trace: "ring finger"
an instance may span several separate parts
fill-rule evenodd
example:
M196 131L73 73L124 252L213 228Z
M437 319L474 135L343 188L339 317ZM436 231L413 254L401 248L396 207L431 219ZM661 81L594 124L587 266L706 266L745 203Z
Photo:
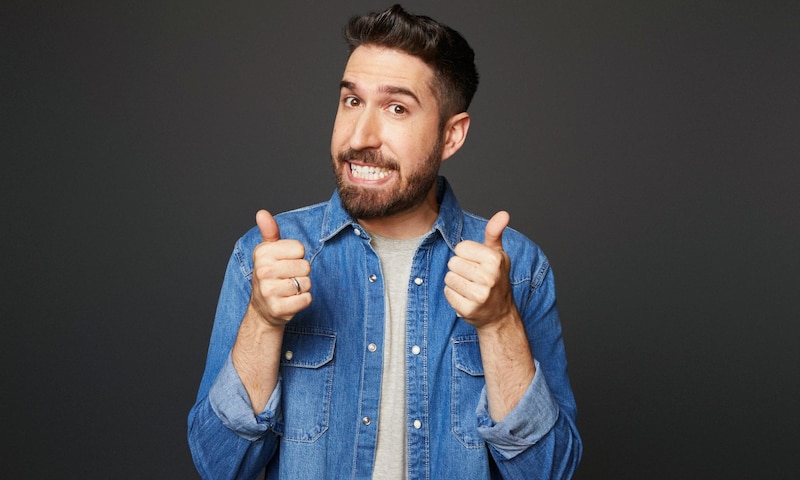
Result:
M299 295L310 290L310 278L301 276L302 277L291 277L286 280L286 285L287 296Z

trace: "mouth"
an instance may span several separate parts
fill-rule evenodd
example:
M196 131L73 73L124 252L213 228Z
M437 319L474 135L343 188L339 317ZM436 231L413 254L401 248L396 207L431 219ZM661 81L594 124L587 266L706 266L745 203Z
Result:
M370 181L374 181L381 180L391 175L392 171L391 169L370 165L361 165L347 162L349 163L350 176L355 179Z

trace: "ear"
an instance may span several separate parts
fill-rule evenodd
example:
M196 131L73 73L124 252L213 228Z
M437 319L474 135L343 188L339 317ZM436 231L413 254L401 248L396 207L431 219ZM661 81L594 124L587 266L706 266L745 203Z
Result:
M470 124L470 116L466 111L453 116L447 121L444 129L442 162L457 152L465 142Z

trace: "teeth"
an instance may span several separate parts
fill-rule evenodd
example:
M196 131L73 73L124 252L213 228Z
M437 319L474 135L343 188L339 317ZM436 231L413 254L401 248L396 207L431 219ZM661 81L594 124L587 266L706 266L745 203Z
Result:
M371 180L376 180L384 178L390 174L390 170L377 167L373 166L362 166L350 164L351 172L354 177L362 179Z

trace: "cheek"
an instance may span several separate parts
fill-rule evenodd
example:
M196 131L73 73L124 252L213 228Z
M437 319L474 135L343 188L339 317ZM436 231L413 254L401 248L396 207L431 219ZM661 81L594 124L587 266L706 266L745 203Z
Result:
M352 119L348 117L348 115L338 112L334 120L331 138L331 144L332 148L341 148L347 145L353 133L353 124Z
M424 130L409 130L401 134L394 137L390 144L393 151L399 156L408 160L409 163L413 164L415 168L426 161L431 150L436 143L436 137L435 132Z

